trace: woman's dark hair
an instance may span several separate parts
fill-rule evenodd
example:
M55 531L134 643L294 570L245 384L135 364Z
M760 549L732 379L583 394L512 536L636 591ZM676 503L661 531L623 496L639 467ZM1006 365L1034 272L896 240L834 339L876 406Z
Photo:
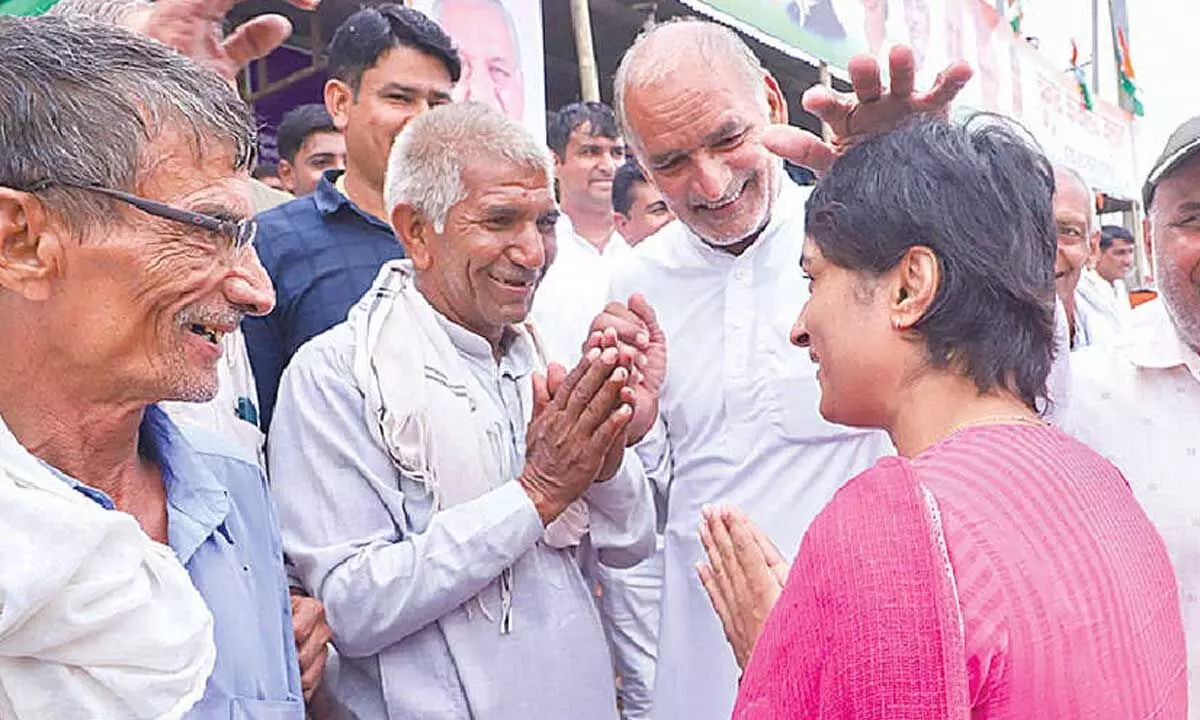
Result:
M926 118L851 147L817 185L806 204L806 231L828 262L876 277L895 267L912 246L929 247L940 261L940 283L932 304L913 328L924 340L931 365L963 372L983 393L999 386L1016 394L1033 409L1043 401L1054 352L1054 267L1056 240L1052 208L1054 182L1051 164L1016 125L995 115L977 114L956 125Z

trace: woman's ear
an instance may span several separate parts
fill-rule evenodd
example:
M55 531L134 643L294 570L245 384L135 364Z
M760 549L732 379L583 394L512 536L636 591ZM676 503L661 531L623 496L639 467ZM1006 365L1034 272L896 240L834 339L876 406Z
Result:
M907 251L894 270L893 294L890 305L893 327L901 330L910 328L920 321L934 301L940 282L940 264L937 257L931 249L925 246L914 246Z

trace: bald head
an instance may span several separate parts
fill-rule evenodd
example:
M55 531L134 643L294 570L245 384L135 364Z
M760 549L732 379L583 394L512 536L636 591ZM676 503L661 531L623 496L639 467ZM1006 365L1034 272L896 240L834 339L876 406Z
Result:
M761 143L762 132L769 124L787 122L787 108L778 84L744 43L728 27L691 19L662 24L644 32L625 54L615 80L616 109L630 146L674 213L705 242L735 254L750 246L769 219L775 191L783 174L781 164Z
M1061 205L1070 207L1072 211L1082 214L1086 219L1086 231L1089 236L1098 230L1098 221L1096 217L1095 206L1091 187L1084 177L1079 172L1068 166L1057 163L1054 167L1055 193L1055 204L1056 210Z
M614 80L615 108L619 122L635 145L640 143L628 121L627 103L629 95L665 84L728 80L754 94L755 100L760 103L764 113L768 112L767 95L763 80L767 73L761 62L735 32L725 26L692 18L682 18L656 25L641 34L623 56Z

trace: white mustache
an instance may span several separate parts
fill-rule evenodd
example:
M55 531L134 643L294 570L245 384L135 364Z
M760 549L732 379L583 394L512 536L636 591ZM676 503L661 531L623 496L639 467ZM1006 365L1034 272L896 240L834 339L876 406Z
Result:
M736 200L744 191L749 181L748 179L738 183L736 180L727 191L718 199L714 201L691 201L692 207L698 209L716 209L729 204Z

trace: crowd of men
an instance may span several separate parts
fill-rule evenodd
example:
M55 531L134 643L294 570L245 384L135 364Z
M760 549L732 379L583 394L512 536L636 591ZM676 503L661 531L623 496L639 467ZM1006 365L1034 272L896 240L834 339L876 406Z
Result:
M927 93L914 91L912 51L892 51L889 89L872 60L851 63L852 94L812 88L803 103L833 129L833 144L788 126L788 104L774 78L731 29L691 19L647 29L625 53L614 82L614 107L587 101L558 109L541 139L501 112L459 97L486 91L443 27L401 4L360 9L331 36L324 103L296 107L279 126L279 193L253 179L256 123L230 83L240 67L284 41L287 21L265 15L224 36L220 20L235 0L61 0L52 17L0 20L0 269L0 515L10 529L0 565L0 717L377 718L728 718L738 686L738 669L694 566L705 556L696 528L705 505L737 504L789 558L810 522L843 483L894 449L881 431L833 425L820 418L816 364L789 344L789 331L807 297L800 259L806 189L791 180L780 156L821 174L842 147L923 113L944 116L971 70L954 63ZM1127 286L1136 236L1098 221L1093 191L1072 168L1056 168L1057 286L1062 341L1047 414L1118 465L1165 541L1178 578L1195 688L1200 676L1200 508L1193 487L1200 461L1200 118L1179 128L1145 183L1146 237L1160 298L1131 310Z

